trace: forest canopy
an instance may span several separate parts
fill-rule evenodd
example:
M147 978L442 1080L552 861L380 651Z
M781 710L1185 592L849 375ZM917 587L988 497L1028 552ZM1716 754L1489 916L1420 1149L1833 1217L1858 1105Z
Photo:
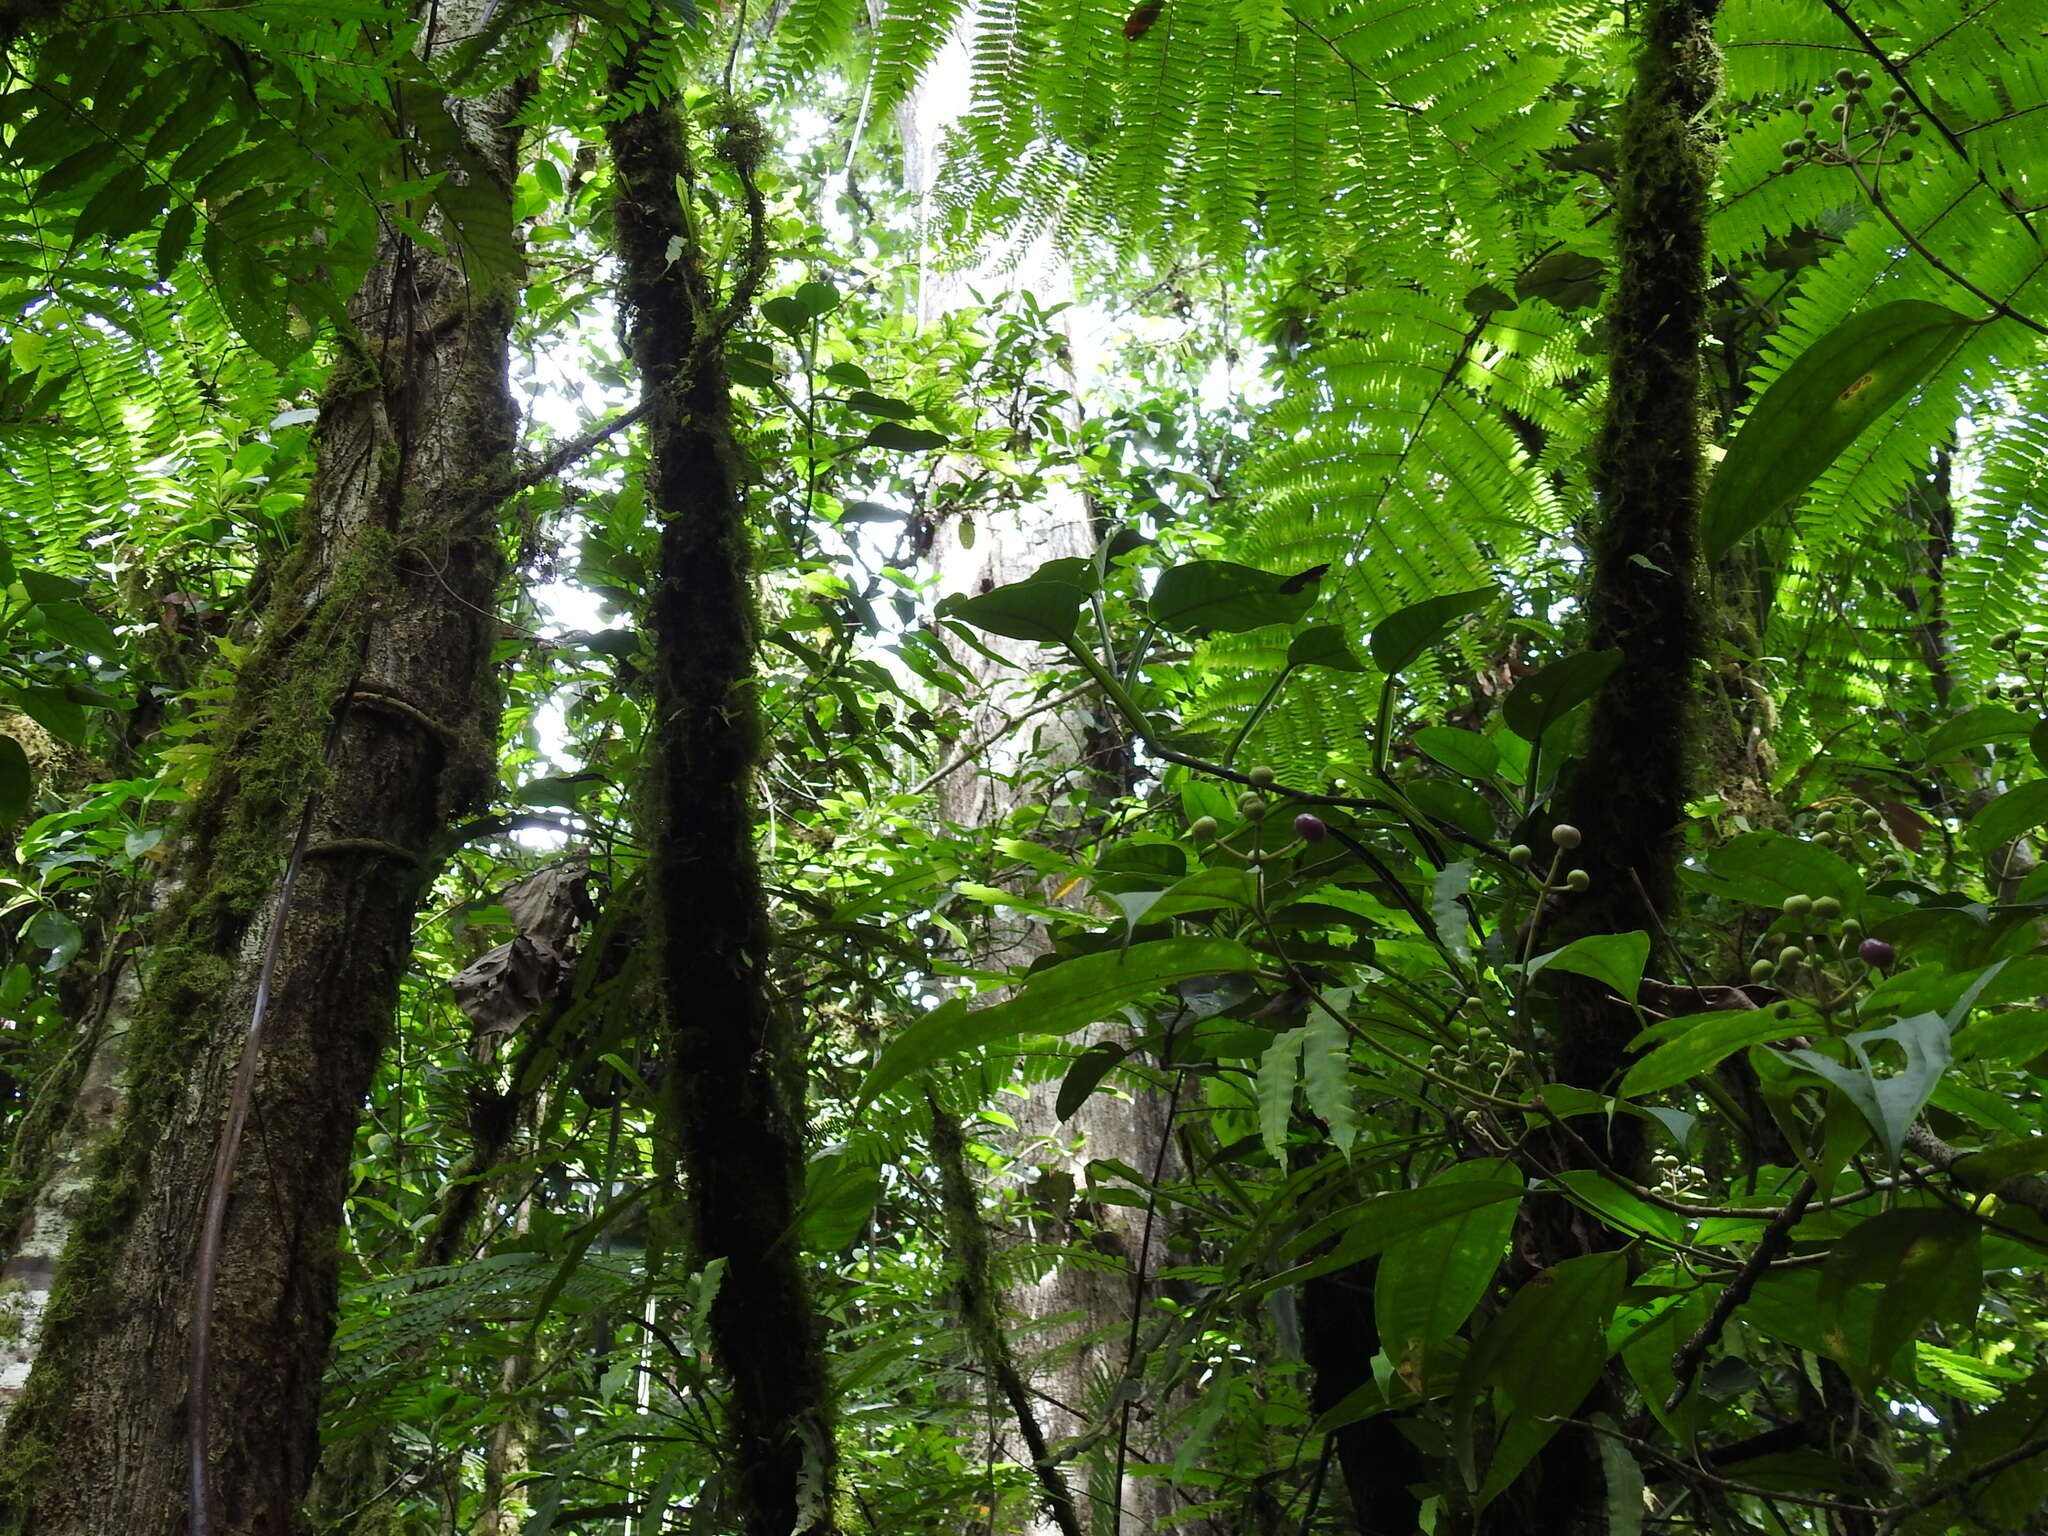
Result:
M706 7L693 0L0 0L0 1531L38 1535L1495 1536L2019 1536L2048 1517L2048 0L1139 0L810 0Z

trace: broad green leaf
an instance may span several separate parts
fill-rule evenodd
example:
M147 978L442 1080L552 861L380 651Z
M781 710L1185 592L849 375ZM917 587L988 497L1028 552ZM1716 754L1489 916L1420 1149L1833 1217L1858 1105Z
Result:
M108 660L121 654L121 640L98 614L80 602L40 602L28 611L34 624L54 641Z
M1947 721L1927 738L1923 751L1924 760L1932 764L1958 751L1999 741L2025 739L2036 726L2036 722L2001 705L1988 704L1975 707Z
M1408 1236L1477 1208L1520 1199L1525 1190L1520 1182L1486 1180L1466 1183L1440 1184L1377 1194L1333 1219L1339 1234L1329 1252L1268 1277L1247 1290L1252 1296L1301 1282L1377 1255Z
M866 389L856 389L848 395L845 402L849 408L865 415L903 421L913 420L918 413L916 407L905 401L887 398Z
M1949 1025L1940 1014L1923 1013L1882 1028L1862 1030L1842 1039L1855 1060L1847 1065L1808 1049L1777 1052L1781 1059L1793 1062L1838 1088L1862 1114L1896 1168L1904 1134L1925 1105L1950 1062ZM1904 1054L1905 1065L1898 1071L1879 1076L1871 1047L1884 1042L1896 1043Z
M875 423L869 430L864 440L867 446L906 452L924 452L945 447L950 442L946 434L928 429L911 427L896 421L883 420Z
M804 1246L813 1252L836 1253L852 1244L866 1227L881 1189L881 1170L875 1164L846 1151L829 1152L813 1159L807 1168L805 1201L800 1215Z
M1474 782L1490 778L1499 766L1499 753L1489 739L1474 732L1453 727L1434 726L1415 731L1413 739L1416 746L1440 763Z
M940 602L938 613L998 635L1050 645L1066 645L1074 639L1086 590L1075 582L1048 578L1042 573L974 597L953 596Z
M1619 1428L1608 1414L1594 1413L1591 1417L1606 1487L1607 1520L1605 1530L1606 1536L1640 1536L1645 1522L1645 1478L1640 1464L1618 1433Z
M1803 1032L1797 1025L1775 1018L1769 1009L1717 1011L1680 1021L1684 1031L1632 1064L1620 1087L1623 1097L1638 1097L1656 1093L1708 1072L1728 1056L1749 1047Z
M33 778L27 757L20 743L12 735L0 734L0 834L4 834L20 822L28 809L33 789Z
M2048 1170L2048 1136L2036 1136L1992 1147L1960 1159L1951 1169L1953 1176L1968 1189L1988 1191L2007 1179L2027 1175L2036 1175Z
M12 689L12 701L25 713L62 741L75 746L85 746L89 732L89 718L84 707L69 697L63 688L23 685Z
M1535 1276L1521 1288L1475 1344L1462 1370L1453 1403L1453 1447L1468 1487L1477 1482L1474 1413L1480 1401L1491 1395L1495 1410L1495 1446L1478 1502L1483 1505L1508 1485L1561 1427L1560 1418L1577 1414L1608 1356L1607 1324L1627 1282L1628 1256L1615 1250L1565 1261Z
M1303 1085L1311 1111L1323 1121L1334 1144L1348 1158L1357 1135L1357 1120L1352 1098L1350 1074L1351 1061L1349 1036L1340 1021L1322 1008L1313 1008L1306 1024L1302 1047Z
M28 924L24 936L29 943L49 951L41 967L44 972L53 973L62 969L78 954L83 942L83 935L78 925L66 914L56 908L46 907L38 911Z
M1894 1209L1863 1220L1838 1242L1823 1270L1818 1297L1821 1327L1831 1355L1866 1382L1886 1372L1927 1320L1937 1314L1966 1328L1974 1319L1981 1273L1980 1224L1969 1214L1946 1206ZM1876 1305L1867 1339L1844 1327L1843 1306L1847 1291L1864 1284L1877 1287Z
M1306 1038L1305 1028L1296 1028L1280 1034L1262 1055L1256 1081L1257 1116L1261 1139L1270 1155L1284 1167L1286 1162L1286 1148L1301 1057Z
M1587 935L1558 950L1530 960L1529 971L1531 977L1545 969L1564 970L1606 983L1630 1002L1634 1004L1651 944L1646 931L1634 930L1629 932Z
M1416 1394L1427 1396L1444 1345L1465 1322L1490 1287L1512 1230L1518 1204L1501 1201L1464 1212L1389 1246L1381 1257L1372 1292L1381 1345L1397 1374ZM1507 1183L1517 1178L1513 1163L1502 1157L1456 1163L1433 1178L1428 1188L1475 1183Z
M1371 632L1369 644L1373 660L1383 673L1393 677L1448 635L1458 621L1499 595L1498 589L1490 586L1431 598L1397 610L1380 621Z
M2033 828L2048 822L2048 779L2038 779L2021 784L1989 803L1971 820L1965 838L1974 849L1984 851L2010 841Z
M1290 668L1313 666L1348 672L1363 672L1364 666L1352 652L1340 628L1333 625L1316 625L1302 631L1290 643L1286 664Z
M1805 894L1815 898L1832 897L1841 902L1845 912L1853 916L1861 906L1864 888L1861 872L1833 852L1796 837L1772 830L1742 834L1712 851L1708 859L1709 869L1726 884L1718 893L1733 899L1777 908L1789 895Z
M1970 319L1936 304L1904 299L1852 316L1812 344L1763 392L1714 475L1700 508L1701 543L1707 560L1718 560L1780 507L1806 489L1850 443L1952 355L1972 326Z
M1094 1092L1108 1072L1121 1062L1128 1053L1128 1047L1115 1041L1103 1041L1090 1046L1077 1057L1063 1077L1056 1099L1056 1117L1062 1122L1071 1118Z
M792 296L796 304L810 315L817 316L830 312L842 302L841 291L834 285L825 281L813 279L800 284Z
M1216 632L1237 632L1275 624L1291 623L1303 615L1314 599L1313 583L1225 561L1193 561L1162 572L1148 600L1146 609L1158 626L1177 634L1200 636Z
M1575 1201L1627 1234L1648 1233L1674 1243L1684 1239L1684 1223L1678 1215L1644 1201L1604 1174L1591 1169L1563 1170L1555 1176L1555 1181L1567 1190Z
M1623 661L1619 650L1581 652L1549 664L1524 678L1504 697L1501 716L1510 729L1529 742L1539 742L1547 730L1573 709L1590 699Z
M1113 1016L1118 1009L1174 982L1197 976L1259 969L1260 956L1236 942L1192 938L1156 940L1120 950L1081 956L1023 977L1003 1002L970 1012L964 999L950 999L909 1026L885 1048L861 1090L860 1101L869 1102L916 1071L946 1057L1021 1034L1063 1035Z

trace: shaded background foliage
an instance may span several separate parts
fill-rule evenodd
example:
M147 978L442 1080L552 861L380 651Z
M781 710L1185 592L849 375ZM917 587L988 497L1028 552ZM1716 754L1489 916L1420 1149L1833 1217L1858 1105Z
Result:
M338 1530L718 1529L724 1400L703 1322L723 1277L683 1236L646 925L656 529L645 453L631 432L582 441L633 394L616 305L607 126L662 105L698 151L687 209L715 280L729 281L749 238L744 186L715 148L758 111L770 267L760 303L726 340L758 559L756 842L775 927L769 993L800 1024L810 1103L800 1244L833 1367L846 1530L1025 1530L1047 1484L1005 1452L1014 1410L973 1304L1055 1263L1134 1277L1137 1322L1052 1452L1089 1531L1114 1530L1118 1473L1168 1486L1187 1523L1247 1531L1374 1529L1339 1448L1375 1430L1417 1522L1467 1530L1571 1420L1599 1469L1587 1520L1609 1531L2021 1531L2043 1510L2041 901L2033 841L2047 818L2039 196L2048 6L1735 0L1720 7L1700 441L1721 474L1756 421L1814 433L1829 403L1796 374L1889 304L1938 303L1960 320L1879 417L1803 482L1761 481L1742 534L1687 571L1705 612L1675 912L1615 918L1559 953L1539 916L1575 896L1554 798L1596 701L1583 602L1613 330L1615 191L1637 16L1589 4L795 4L773 15L511 3L457 56L421 64L404 6L9 9L0 115L0 445L4 450L0 809L9 825L0 1069L18 1203L184 801L200 786L267 593L297 543L341 306L390 228L447 246L479 283L513 281L526 426L493 665L508 697L490 812L467 825L426 910L357 1149L315 1525ZM1123 783L1026 751L1001 825L947 825L936 786L985 767L971 649L988 634L1045 644L1016 716L1080 690L1130 742ZM1086 495L1100 552L986 594L935 588L931 543L1028 514L1060 486ZM1010 1132L1018 1089L1057 1081L1059 1106L1154 1091L1174 1106L1155 1163L1062 1161ZM569 858L590 905L483 1037L450 983L533 930L507 890ZM904 190L892 115L957 25L973 70L930 215ZM435 168L465 97L520 81L527 148L506 208ZM917 286L948 262L995 272L1037 238L1058 245L1082 299L1065 311L1006 290L919 327ZM1630 1048L1617 1078L1559 1084L1559 996L1585 977ZM1028 975L983 965L984 935L1022 922L1043 942ZM965 1212L932 1152L957 1117L979 1207ZM1047 1340L1019 1330L1009 1349L1033 1382Z

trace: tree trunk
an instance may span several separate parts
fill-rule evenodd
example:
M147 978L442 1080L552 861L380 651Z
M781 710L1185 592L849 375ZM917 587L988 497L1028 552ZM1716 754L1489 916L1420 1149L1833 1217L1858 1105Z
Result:
M380 1056L411 947L413 914L449 820L488 791L499 703L491 671L492 613L504 563L496 515L517 425L506 373L510 305L472 283L459 263L390 233L350 311L356 330L320 410L320 461L296 548L238 686L210 779L178 829L174 886L122 1007L107 1018L48 1176L23 1221L9 1275L36 1296L8 1383L22 1382L6 1425L0 1507L6 1529L48 1536L180 1536L189 1529L271 1536L294 1530L316 1452L317 1411L335 1304L340 1221L358 1114ZM506 94L459 113L482 168L510 185L515 145ZM195 1289L202 1275L212 1280L211 1342L199 1360L192 1351ZM430 47L460 40L483 8L443 6ZM192 1517L194 1443L203 1441L210 1522ZM202 1434L187 1434L194 1367L210 1384ZM212 1258L201 1254L210 1192L225 1196ZM247 1135L216 1176L228 1124L246 1111Z
M726 1266L709 1316L712 1346L730 1387L726 1526L749 1536L827 1533L835 1527L831 1390L795 1227L802 1193L805 1121L802 1035L764 985L770 933L753 838L753 798L760 729L754 692L755 630L745 492L723 353L724 336L749 303L767 261L763 211L751 177L761 147L759 126L733 107L719 148L746 186L751 233L727 297L715 296L695 222L695 169L679 118L665 100L606 125L618 181L617 230L630 344L647 408L650 501L662 523L660 566L653 604L658 742L655 770L655 917L664 985L665 1105L686 1185L686 1211L696 1262ZM621 61L614 88L632 88L647 38Z
M1563 797L1562 816L1581 835L1569 861L1591 873L1588 892L1561 897L1544 922L1546 947L1586 934L1654 928L1677 902L1676 859L1693 770L1695 672L1702 645L1698 574L1698 512L1703 484L1702 357L1706 331L1707 217L1720 136L1712 113L1721 75L1711 25L1719 0L1648 0L1641 13L1641 48L1620 134L1615 289L1609 308L1609 397L1595 464L1599 506L1585 607L1589 648L1619 651L1621 664L1593 701L1577 771ZM1606 1527L1605 1484L1598 1443L1588 1431L1567 1427L1484 1516L1488 1532L1598 1532ZM1610 1091L1637 1023L1604 985L1566 976L1557 992L1555 1073L1565 1084ZM1516 1251L1544 1267L1581 1253L1589 1240L1563 1200L1553 1196L1525 1204ZM1599 1146L1603 1160L1633 1173L1641 1152L1640 1127L1619 1115ZM1578 1142L1548 1133L1530 1143L1536 1169L1550 1173L1588 1161ZM1601 1406L1603 1387L1577 1417Z
M1128 1463L1170 1461L1171 1403L1112 1405L1112 1391L1144 1360L1133 1357L1131 1325L1148 1311L1150 1288L1163 1256L1164 1229L1143 1210L1107 1204L1076 1211L1088 1224L1051 1212L1029 1239L1034 1247L1093 1247L1116 1260L1108 1264L1055 1260L986 1299L991 1311L1011 1323L1013 1363L1023 1370L1038 1422L1028 1430L1020 1420L997 1437L1002 1458L1028 1467L1036 1459L1029 1441L1042 1435L1062 1465L1075 1509L1063 1512L1042 1475L1036 1507L993 1526L1016 1536L1057 1536L1072 1512L1091 1533L1134 1536L1162 1529L1183 1502L1166 1478L1117 1477ZM1033 692L1019 681L1044 664L1044 652L1032 644L984 634L980 639L1007 667L970 652L957 658L980 684L963 726L963 739L988 745L936 786L940 816L963 829L993 830L1036 793L1047 773L1089 774L1109 736L1083 704L1039 713L1020 727L1008 723L1033 705ZM1167 1096L1138 1087L1127 1100L1099 1092L1063 1123L1056 1114L1057 1080L1030 1084L1023 1099L1004 1105L1017 1127L1004 1137L1022 1183L1050 1174L1081 1188L1091 1159L1113 1159L1148 1173L1162 1162L1166 1177L1176 1176ZM974 594L1027 576L1047 559L1092 555L1100 532L1081 492L1060 486L1031 508L978 518L971 541L955 518L937 524L930 553L944 593ZM970 42L979 19L972 12L960 22L899 114L908 179L929 204L942 134L966 109ZM1047 306L1073 297L1071 276L1043 233L1024 251L975 273L941 271L928 253L919 302L921 324L971 301L967 290L1029 289ZM1043 928L1032 920L996 918L978 934L975 965L1020 971L1050 948ZM1072 1441L1097 1440L1086 1461L1072 1459Z

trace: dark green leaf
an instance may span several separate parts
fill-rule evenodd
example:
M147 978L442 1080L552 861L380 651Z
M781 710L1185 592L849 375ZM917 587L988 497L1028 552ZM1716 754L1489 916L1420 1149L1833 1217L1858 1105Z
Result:
M12 735L0 734L0 834L4 834L19 823L27 811L33 789L33 778L27 757L20 743Z
M1804 491L1850 443L1945 361L1966 336L1973 322L1949 309L1920 300L1899 300L1850 317L1811 345L1763 392L1714 475L1701 507L1702 546L1708 560L1717 560L1785 503Z
M970 1012L964 999L951 999L912 1024L885 1048L860 1093L865 1103L937 1060L1021 1034L1063 1035L1113 1016L1117 1010L1174 982L1205 974L1257 970L1258 954L1234 942L1190 938L1159 940L1116 951L1085 955L1027 975L1003 1002Z
M1971 819L1966 836L1968 843L1977 850L1984 851L2013 840L2021 834L2048 822L2048 778L2021 784L1989 803Z
M1062 1122L1071 1118L1094 1092L1108 1072L1121 1062L1128 1053L1128 1046L1112 1041L1103 1041L1089 1047L1078 1056L1063 1077L1056 1099L1056 1117Z
M1070 581L1047 577L1043 572L974 597L953 596L940 602L937 613L997 635L1051 645L1065 645L1075 638L1080 610L1088 595L1083 587Z
M1726 1057L1748 1047L1804 1032L1798 1027L1775 1017L1769 1008L1708 1013L1682 1020L1683 1031L1632 1065L1619 1090L1626 1097L1651 1095L1708 1072Z
M60 643L106 659L118 658L121 648L119 639L105 622L81 604L74 602L41 602L31 612L32 620L48 635Z
M1397 1375L1413 1392L1428 1395L1433 1371L1440 1375L1447 1345L1489 1290L1513 1227L1517 1204L1497 1202L1463 1212L1390 1245L1382 1255L1372 1294L1382 1346ZM1433 1178L1428 1188L1474 1183L1511 1183L1517 1176L1512 1163L1502 1157L1456 1163Z
M928 429L908 427L899 422L886 420L875 423L869 430L864 441L867 446L897 451L928 451L945 447L950 440L945 434Z
M1905 1132L1927 1102L1951 1060L1948 1024L1941 1015L1930 1012L1903 1019L1883 1028L1867 1029L1844 1037L1843 1043L1854 1058L1850 1065L1838 1062L1813 1050L1801 1049L1779 1052L1780 1058L1797 1064L1835 1086L1863 1116L1896 1167ZM1898 1044L1906 1063L1900 1071L1879 1076L1871 1047L1884 1041Z
M1317 625L1301 631L1289 645L1287 667L1317 666L1340 671L1361 672L1365 667L1351 651L1339 627L1332 625Z
M1499 755L1492 742L1475 732L1449 726L1431 726L1416 731L1413 738L1415 745L1434 759L1470 780L1483 781L1489 778L1499 766Z
M918 414L916 407L905 401L887 398L866 389L856 389L848 395L845 402L849 408L866 415L904 421L913 420Z
M1551 726L1577 706L1587 701L1622 663L1621 652L1610 650L1575 654L1548 665L1521 680L1502 702L1503 719L1510 729L1527 741L1537 742Z
M1947 721L1927 738L1923 753L1926 762L1934 763L1958 751L1999 741L2024 739L2036 726L2036 722L2000 705L1987 704L1975 707Z
M1290 578L1226 561L1194 561L1177 566L1161 574L1148 602L1148 611L1156 624L1174 633L1196 636L1217 632L1239 632L1272 624L1291 623L1305 613L1315 596L1311 590L1283 591Z
M1371 631L1369 646L1374 663L1388 676L1396 675L1445 638L1460 620L1499 595L1497 588L1487 587L1434 597L1398 610L1382 619Z
M1530 960L1529 971L1532 976L1547 968L1569 971L1604 982L1633 1004L1650 948L1647 932L1637 930L1629 932L1587 935L1558 950Z

